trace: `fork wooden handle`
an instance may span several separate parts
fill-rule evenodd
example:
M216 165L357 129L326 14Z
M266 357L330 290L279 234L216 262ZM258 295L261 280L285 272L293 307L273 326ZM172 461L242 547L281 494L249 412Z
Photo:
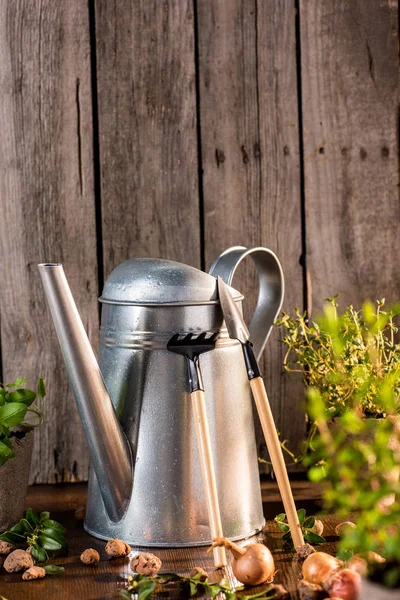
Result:
M262 377L256 377L250 380L250 384L265 438L272 465L277 481L289 525L293 543L296 549L304 543L301 527L298 518L285 463L280 443L265 387Z
M198 446L203 484L205 491L211 535L212 539L219 537L223 537L223 533L219 507L215 472L208 424L205 404L204 393L201 389L191 393L192 404L195 422L196 434ZM213 548L214 564L216 568L226 567L227 563L225 548L223 547Z

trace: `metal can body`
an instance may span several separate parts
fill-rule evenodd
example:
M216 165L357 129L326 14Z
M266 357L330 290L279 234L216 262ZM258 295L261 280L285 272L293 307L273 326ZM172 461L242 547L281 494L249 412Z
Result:
M221 331L215 350L202 355L200 359L216 470L220 508L224 535L232 539L241 539L261 530L264 524L258 468L251 394L239 343L230 339L224 327L219 305L214 302L208 304L143 306L105 303L103 307L99 359L99 365L119 419L130 443L133 454L134 478L132 495L127 511L120 522L114 524L108 517L94 472L90 476L85 528L91 534L106 539L117 537L135 545L172 547L210 544L206 502L203 488L184 357L168 352L166 346L171 336L178 332Z

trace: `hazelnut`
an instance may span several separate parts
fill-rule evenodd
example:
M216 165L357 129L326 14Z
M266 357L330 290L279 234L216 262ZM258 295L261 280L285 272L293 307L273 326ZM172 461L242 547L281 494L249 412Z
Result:
M324 530L324 526L321 520L317 519L315 519L315 521L314 526L309 530L312 532L320 536L322 536Z
M160 570L162 563L160 559L156 556L150 553L142 553L137 555L131 560L130 565L131 569L135 572L140 574L149 576L154 575Z
M95 550L91 548L87 548L89 549L84 550L80 556L80 559L82 563L89 565L95 565L100 561L100 557L99 553Z
M338 536L342 536L344 533L346 529L355 529L356 527L355 523L348 521L336 525L335 530L335 534Z
M46 570L39 566L34 566L32 567L31 567L23 573L22 578L24 580L31 580L44 578L46 575Z
M15 548L11 543L3 541L0 541L0 555L7 555L11 553Z
M10 573L28 569L34 566L33 558L25 550L17 549L9 554L4 562L4 567L6 571Z
M108 541L105 550L108 555L114 558L123 557L128 556L131 551L130 546L126 543L116 538Z

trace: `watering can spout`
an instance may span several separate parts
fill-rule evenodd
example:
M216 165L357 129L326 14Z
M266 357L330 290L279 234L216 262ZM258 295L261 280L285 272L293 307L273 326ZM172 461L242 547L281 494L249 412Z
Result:
M133 486L133 466L130 446L119 421L105 385L96 359L78 312L61 264L40 264L39 269L46 297L49 305L66 366L71 386L73 390L91 456L91 462L97 478L106 510L111 521L116 522L121 520L129 504Z

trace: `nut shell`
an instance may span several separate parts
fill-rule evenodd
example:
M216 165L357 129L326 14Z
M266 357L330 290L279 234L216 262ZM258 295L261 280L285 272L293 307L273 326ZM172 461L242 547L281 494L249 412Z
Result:
M0 541L0 555L7 555L11 553L15 548L16 547L12 544L8 542L2 541Z
M17 572L28 569L34 566L34 562L32 556L24 550L18 549L10 553L5 560L3 565L7 572L11 573L13 572Z
M114 558L123 557L128 556L131 551L129 544L116 538L108 541L105 550L108 555Z
M22 578L22 579L27 581L31 580L44 578L46 575L46 570L39 566L34 566L32 567L31 567L23 573Z
M149 576L154 575L160 570L162 563L160 558L150 553L140 553L133 558L130 563L130 566L133 571L140 574Z
M96 565L99 561L100 563L100 557L99 553L95 550L91 548L87 548L80 556L80 558L81 562L87 565Z

